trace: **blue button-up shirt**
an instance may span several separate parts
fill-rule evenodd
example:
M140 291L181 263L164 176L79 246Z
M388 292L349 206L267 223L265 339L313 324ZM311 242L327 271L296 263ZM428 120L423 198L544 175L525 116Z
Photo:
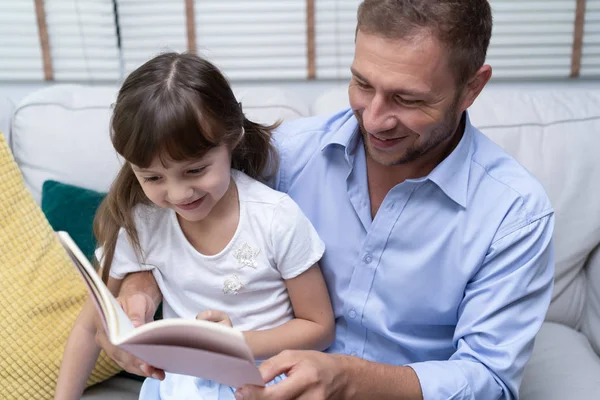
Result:
M470 124L468 117L463 137L453 152L425 177L407 180L395 186L386 196L375 217L371 217L365 153L356 118L349 109L329 117L316 117L289 122L280 127L275 137L281 160L275 187L289 194L307 215L326 244L326 251L321 264L330 292L336 320L336 339L329 351L357 356L371 361L412 367L418 376L425 399L517 399L524 366L531 354L534 338L541 325L550 302L554 268L552 237L554 218L550 203L541 185L517 162Z

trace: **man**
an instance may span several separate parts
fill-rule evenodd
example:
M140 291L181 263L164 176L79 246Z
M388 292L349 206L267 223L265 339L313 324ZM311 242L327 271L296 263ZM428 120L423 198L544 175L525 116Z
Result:
M298 120L282 126L276 138L282 162L274 187L290 194L310 219L328 247L321 263L336 315L336 340L328 352L288 351L262 363L261 370L266 382L282 372L289 378L268 388L244 387L235 394L238 399L305 399L362 398L385 399L517 399L523 370L550 302L553 278L553 211L541 186L521 166L472 126L466 111L491 77L491 67L484 64L492 26L490 6L486 0L365 0L359 8L355 50L349 94L351 109L329 117ZM125 281L121 294L130 314L151 317L161 297L150 275L133 275ZM133 367L134 360L110 346L102 335L97 341L131 372L162 375L148 366Z

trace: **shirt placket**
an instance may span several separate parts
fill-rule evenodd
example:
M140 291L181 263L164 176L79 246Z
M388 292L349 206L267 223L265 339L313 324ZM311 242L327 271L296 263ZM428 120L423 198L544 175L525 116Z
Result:
M352 340L347 342L346 353L353 356L363 357L367 338L367 330L362 323L365 308L377 268L380 263L388 238L414 190L416 186L406 183L397 188L388 194L381 205L374 220L370 226L354 267L349 287L349 298L345 300L344 313L347 324L347 330Z

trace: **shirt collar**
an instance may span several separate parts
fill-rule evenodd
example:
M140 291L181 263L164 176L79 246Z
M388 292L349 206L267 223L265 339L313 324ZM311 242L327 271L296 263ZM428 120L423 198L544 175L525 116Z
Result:
M330 147L339 146L345 149L345 154L347 159L352 157L358 140L359 132L358 122L351 108L349 109L341 116L341 118L330 127L330 130L334 132L321 148L321 152Z
M471 125L469 114L465 110L465 126L463 136L453 151L425 177L416 180L425 180L429 180L436 184L449 198L464 208L466 208L467 202L467 195L472 153L473 130L476 129ZM346 159L351 163L359 141L359 133L358 122L352 111L349 109L335 125L330 127L334 133L322 146L321 151L333 146L339 146L344 148Z
M465 111L465 126L463 135L460 141L453 151L439 164L436 166L426 178L433 182L450 198L465 209L467 205L467 195L472 153L472 144L474 127L471 125L470 118L467 111Z

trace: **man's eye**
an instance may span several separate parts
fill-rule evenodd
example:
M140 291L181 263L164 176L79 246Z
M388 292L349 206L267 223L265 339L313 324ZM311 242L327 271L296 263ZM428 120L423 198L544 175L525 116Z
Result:
M363 82L356 80L355 79L356 85L360 88L365 89L369 88L369 85Z
M413 100L405 99L399 96L396 96L396 101L404 105L405 105L409 106L418 104L421 101L417 100Z

